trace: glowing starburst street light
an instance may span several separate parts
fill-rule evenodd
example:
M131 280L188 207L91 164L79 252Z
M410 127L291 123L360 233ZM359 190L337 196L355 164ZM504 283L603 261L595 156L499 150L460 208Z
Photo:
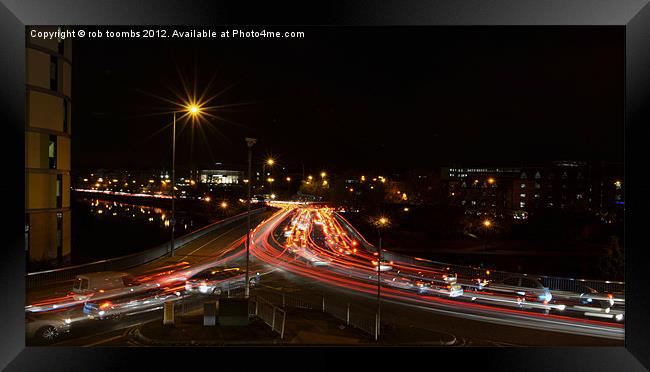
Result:
M171 230L171 245L170 254L173 258L175 249L174 244L175 222L176 224L175 213L175 163L176 141L176 117L177 111L173 111L172 148L172 175L171 182L172 186L171 190L172 202L172 215L170 220ZM191 103L184 106L184 110L191 116L196 117L200 116L201 112L200 105L195 103Z

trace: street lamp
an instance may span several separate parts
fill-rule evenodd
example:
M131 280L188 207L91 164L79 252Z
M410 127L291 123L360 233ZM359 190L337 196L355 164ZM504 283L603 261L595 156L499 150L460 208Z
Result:
M484 238L485 242L484 247L484 252L487 248L487 238L488 230L492 224L493 223L489 220L487 219L483 221L483 224L485 228L485 234Z
M249 298L250 287L249 278L249 255L250 237L251 223L250 216L251 194L251 174L252 152L252 148L257 140L252 138L246 138L245 140L247 144L248 150L248 178L249 182L247 184L248 203L247 204L247 225L246 248L246 254L245 289L245 297Z
M382 246L381 229L388 227L390 221L385 217L381 217L374 223L377 228L379 240L379 245L377 259L378 259L377 264L377 308L376 331L376 338L377 340L380 332L381 316L381 286L380 275L381 271L382 251Z
M326 171L325 173L324 171L320 173L321 178L325 178L326 176Z
M172 215L170 220L171 228L171 252L170 254L173 258L175 249L174 245L174 241L175 225L176 221L175 216L175 163L176 141L176 115L177 111L173 111L173 116L172 156L172 177L171 181L172 211ZM193 104L185 108L188 113L193 116L200 114L200 107Z

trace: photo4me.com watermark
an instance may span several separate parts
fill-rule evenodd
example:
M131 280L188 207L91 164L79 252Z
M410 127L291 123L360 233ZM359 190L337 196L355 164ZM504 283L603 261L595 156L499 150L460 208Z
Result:
M304 31L280 31L263 29L259 30L234 28L221 30L210 28L186 29L162 28L136 28L125 30L113 30L105 28L75 28L65 29L59 28L53 31L40 30L36 28L29 29L29 37L34 38L47 40L56 39L63 40L67 38L84 38L88 39L111 38L165 38L188 39L205 39L228 38L251 39L302 39L306 36Z

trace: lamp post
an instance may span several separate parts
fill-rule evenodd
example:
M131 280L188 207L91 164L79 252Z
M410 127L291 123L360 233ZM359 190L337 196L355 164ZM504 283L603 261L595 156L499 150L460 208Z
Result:
M249 253L250 239L251 221L250 217L251 195L251 179L252 148L257 140L252 138L245 138L248 149L248 182L247 193L248 197L247 206L247 225L246 248L246 261L245 282L246 280L245 289L245 297L249 298L250 291L249 274Z
M485 232L484 241L485 239L484 247L484 251L488 250L487 249L487 240L488 230L492 223L491 222L491 221L486 219L486 220L483 221L483 225L485 226Z
M384 217L380 217L376 222L379 240L378 256L377 267L377 308L376 331L376 338L378 339L380 333L381 315L381 285L380 276L381 270L382 246L381 229L387 226L389 221Z
M172 174L171 183L172 211L172 215L170 220L171 230L171 243L170 256L174 257L175 246L174 245L174 237L176 220L175 217L175 161L176 139L176 110L173 113L173 125L172 148ZM188 112L192 115L196 115L200 113L200 109L197 105L192 105L187 108Z

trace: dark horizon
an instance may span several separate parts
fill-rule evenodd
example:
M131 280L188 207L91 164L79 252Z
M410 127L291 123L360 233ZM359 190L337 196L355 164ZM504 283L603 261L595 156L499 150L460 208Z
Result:
M72 171L97 168L164 168L171 163L171 128L160 129L171 122L171 114L153 117L149 114L169 110L169 104L151 95L173 98L182 88L177 66L190 86L196 80L199 94L215 76L207 96L223 91L216 104L240 104L217 113L228 121L213 120L191 139L190 129L177 133L177 167L187 166L191 161L198 166L217 162L244 164L247 158L244 137L259 138L254 150L254 162L269 156L298 170L304 162L306 169L379 170L431 169L455 163L510 164L526 161L567 159L623 162L624 29L619 27L466 28L336 28L305 28L305 39L275 40L230 39L218 40L126 39L74 40Z

